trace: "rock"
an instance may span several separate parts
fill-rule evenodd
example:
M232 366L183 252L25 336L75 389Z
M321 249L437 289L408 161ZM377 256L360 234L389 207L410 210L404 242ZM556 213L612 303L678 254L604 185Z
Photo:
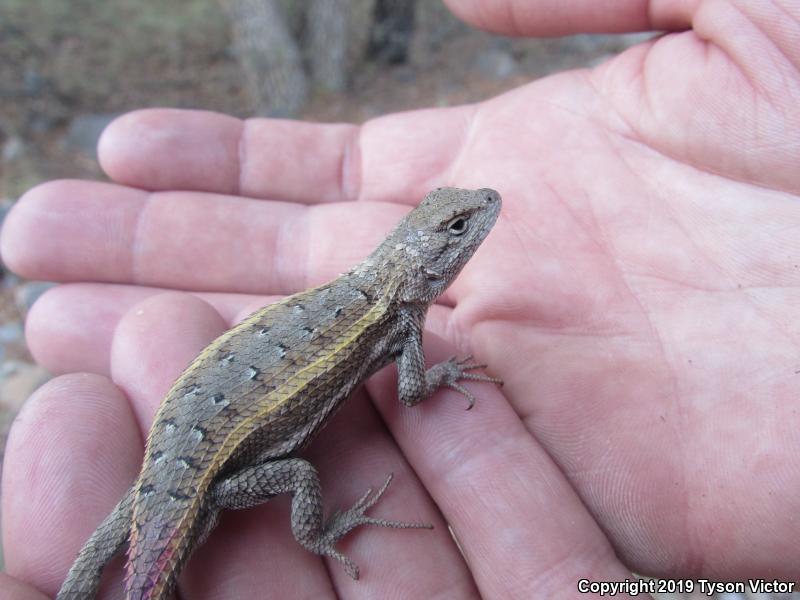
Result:
M516 74L518 71L518 65L511 53L500 48L490 48L478 54L475 63L475 68L484 74L499 80L504 79Z
M9 421L17 413L24 402L30 397L33 392L51 378L50 374L41 366L21 361L10 361L3 364L0 368L0 411L3 417L9 417Z
M53 130L65 120L60 116L54 116L41 111L37 111L33 110L26 121L26 126L29 132L35 134L40 134L47 133Z
M391 71L392 76L395 81L402 83L413 83L416 78L416 70L410 65L405 64L394 68Z
M46 79L37 71L30 69L26 69L24 73L23 82L23 89L28 96L37 96L43 93L46 87Z
M0 288L6 288L14 284L12 280L14 276L5 267L5 266L0 258ZM2 229L3 222L14 203L10 198L0 198L0 229Z
M7 215L14 203L12 199L8 198L0 198L0 227L1 227L5 217Z
M13 321L0 325L0 345L6 345L14 343L21 343L24 339L24 329L22 323Z
M0 290L12 289L21 284L22 279L17 275L6 268L4 264L0 260Z
M611 58L632 46L648 40L654 36L652 32L617 35L595 34L582 34L566 37L561 40L564 54L573 54L585 57L589 66L593 66Z
M77 150L96 159L97 157L96 153L97 143L101 134L108 124L117 117L121 113L98 113L80 115L72 119L69 125L64 141L65 146L69 149Z
M619 36L619 42L622 49L630 47L650 40L658 37L662 34L650 31L642 32L623 34Z
M3 145L2 154L2 162L5 164L11 163L24 154L25 148L25 143L21 137L12 134Z
M32 281L20 285L15 292L15 302L18 309L24 317L36 301L44 292L56 285L54 282Z
M594 68L614 58L618 54L614 53L606 53L604 54L599 54L589 59L586 64L586 68Z
M578 34L562 38L559 40L563 53L568 53L585 56L613 53L618 48L618 36L612 36L604 34Z

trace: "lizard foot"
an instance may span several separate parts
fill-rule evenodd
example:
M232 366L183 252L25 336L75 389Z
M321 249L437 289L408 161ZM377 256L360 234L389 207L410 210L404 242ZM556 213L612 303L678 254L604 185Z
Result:
M483 374L477 373L469 373L470 370L487 368L487 364L477 364L469 362L473 359L471 354L460 360L453 356L446 361L434 366L433 369L438 369L439 385L448 387L461 393L467 398L469 403L467 409L468 410L472 409L475 403L475 396L467 389L458 382L461 380L470 380L494 383L501 386L503 385L503 380Z
M347 574L354 579L359 579L359 568L353 561L335 549L335 543L356 527L363 525L374 525L393 528L417 528L432 529L433 525L424 523L395 521L366 516L365 511L375 505L384 493L392 480L394 474L389 474L385 482L377 492L373 493L372 488L368 489L356 503L349 509L345 511L335 511L325 524L324 532L319 542L318 553L333 558L342 563Z

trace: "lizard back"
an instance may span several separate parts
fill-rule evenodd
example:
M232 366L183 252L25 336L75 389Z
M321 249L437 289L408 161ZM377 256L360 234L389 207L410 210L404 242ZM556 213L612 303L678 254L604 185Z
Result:
M258 311L212 342L192 363L171 388L157 414L149 436L142 470L136 487L129 545L127 584L132 594L171 584L162 574L178 572L194 540L204 534L191 524L207 521L201 518L206 491L218 475L256 458L265 459L287 455L308 442L358 383L391 359L393 338L387 335L387 321L392 320L392 285L371 286L363 278L345 276L327 284L287 298ZM324 386L326 394L313 393Z

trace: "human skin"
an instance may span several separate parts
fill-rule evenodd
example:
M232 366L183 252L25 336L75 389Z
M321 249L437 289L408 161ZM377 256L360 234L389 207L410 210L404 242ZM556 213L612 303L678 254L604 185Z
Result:
M235 118L204 112L147 109L115 120L100 140L100 162L114 184L79 181L50 182L27 192L6 218L0 248L5 264L25 277L66 282L42 297L29 314L27 336L32 353L59 376L35 393L12 428L3 475L2 524L8 573L0 578L0 596L17 599L54 595L79 547L135 478L141 461L143 438L166 388L204 345L265 300L328 280L363 257L425 192L438 185L497 188L505 205L493 232L429 317L428 359L473 352L506 387L469 384L479 401L470 413L456 392L444 391L414 410L397 406L391 369L372 379L313 445L308 455L320 468L328 510L345 506L393 470L396 481L372 513L390 518L433 522L433 532L358 529L341 547L363 568L360 582L305 551L291 538L286 498L227 516L184 571L179 591L184 598L250 597L264 590L307 597L386 597L400 589L414 597L491 598L576 596L578 579L623 580L633 571L660 576L736 580L756 576L794 580L800 570L798 374L800 367L800 206L800 6L795 2L452 1L451 9L477 26L519 36L591 31L671 30L595 68L548 77L477 105L389 115L355 126ZM108 582L119 593L119 564ZM465 557L452 542L446 524L453 528Z

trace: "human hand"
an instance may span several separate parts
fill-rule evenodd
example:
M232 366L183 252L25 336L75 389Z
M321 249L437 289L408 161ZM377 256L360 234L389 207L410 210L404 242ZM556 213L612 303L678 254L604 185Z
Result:
M411 587L421 598L446 589L455 597L574 596L578 579L623 580L631 570L660 576L735 579L751 576L796 578L796 471L798 334L792 315L797 302L800 171L796 169L800 51L796 45L800 16L788 3L612 4L503 1L476 4L465 0L452 7L486 28L523 34L595 30L691 29L638 46L592 71L573 71L539 81L479 105L390 115L357 127L235 119L207 113L163 110L132 113L114 123L101 140L100 162L116 184L53 182L30 191L6 219L1 248L5 262L26 277L73 282L49 292L31 311L28 340L37 359L54 372L90 371L95 375L65 375L37 392L13 428L4 472L3 527L9 575L52 594L79 547L136 476L151 415L172 380L206 343L269 296L291 293L333 277L365 255L412 204L437 185L498 188L504 199L503 213L489 238L429 317L430 328L463 353L472 352L506 382L505 388L474 387L479 402L471 414L448 392L412 410L396 406L389 373L367 385L376 410L359 395L313 447L311 457L321 468L327 508L342 507L393 470L397 480L373 513L391 518L434 521L435 532L359 531L342 546L363 568L359 583L301 549L291 538L285 500L229 516L187 567L180 591L187 597L248 597L254 590L368 596ZM451 524L467 559L462 561L443 524Z

